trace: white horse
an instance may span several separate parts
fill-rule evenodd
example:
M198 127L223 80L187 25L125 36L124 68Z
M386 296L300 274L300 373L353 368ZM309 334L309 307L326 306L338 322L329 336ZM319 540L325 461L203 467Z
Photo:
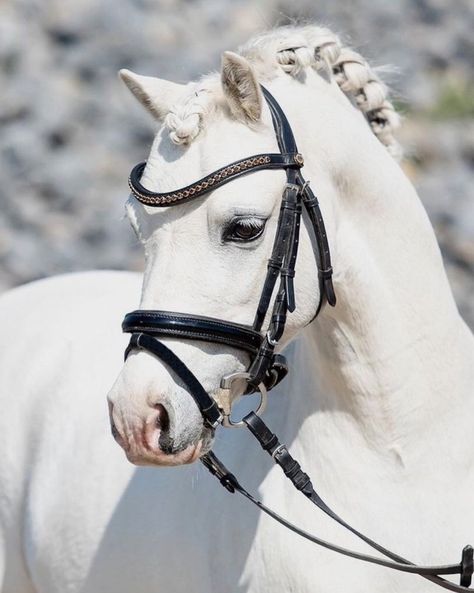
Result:
M462 547L474 539L474 430L474 341L455 307L431 225L413 188L390 153L398 152L391 131L398 121L385 88L363 58L342 45L331 31L312 26L280 29L252 40L239 54L224 53L221 76L212 75L185 86L122 71L124 82L162 125L150 152L142 183L151 190L168 191L183 186L236 159L277 149L269 114L256 80L266 85L285 110L306 161L304 173L320 199L332 250L338 303L309 324L320 297L309 232L303 227L296 273L296 312L290 316L284 342L288 344L290 375L272 394L266 419L309 473L323 497L347 520L388 547L420 564L457 562ZM255 511L244 499L226 493L199 463L173 469L135 468L125 460L109 433L105 394L120 371L109 398L120 441L129 459L137 464L176 465L193 461L211 445L195 402L160 362L145 352L132 354L120 372L122 352L127 340L119 333L122 315L137 306L140 278L135 274L100 272L51 279L13 291L0 301L1 353L0 580L2 593L296 592L421 592L438 590L431 582L336 555L311 545ZM130 198L126 209L145 250L147 260L140 307L190 312L250 324L259 296L272 243L285 175L280 171L262 171L233 181L193 204L153 210ZM218 429L215 449L243 483L288 518L320 536L366 552L368 548L323 515L289 485L245 431ZM245 368L248 359L236 350L203 343L166 341L213 394L222 375ZM159 448L163 434L172 447Z

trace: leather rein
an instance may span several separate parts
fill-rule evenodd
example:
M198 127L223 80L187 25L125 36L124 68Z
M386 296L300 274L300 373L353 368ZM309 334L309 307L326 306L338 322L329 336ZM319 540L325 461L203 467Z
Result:
M207 428L214 430L221 424L227 427L243 426L247 428L295 487L323 512L389 560L361 553L325 541L288 522L248 492L211 450L200 460L230 493L238 492L271 517L294 532L318 545L344 555L399 571L416 574L446 589L460 593L474 590L470 586L474 569L474 552L472 546L464 546L460 563L437 566L420 566L389 550L354 528L335 513L316 492L309 477L259 416L266 406L267 392L280 382L288 372L285 357L275 351L284 332L287 314L296 308L294 282L301 218L304 207L311 224L314 240L320 290L320 299L314 318L326 303L334 307L336 300L332 279L331 257L324 223L318 200L302 175L303 157L298 151L292 129L281 107L267 89L261 87L272 117L273 125L280 153L255 155L232 163L179 190L163 193L149 191L140 182L146 163L137 164L130 173L129 184L132 195L143 204L153 207L166 207L191 201L241 176L263 169L284 169L287 178L282 197L276 233L264 283L252 327L210 317L158 310L137 310L127 314L122 325L123 331L132 334L124 358L133 351L143 350L157 357L179 377L197 404ZM215 398L208 393L187 366L158 337L198 340L226 345L248 352L251 362L247 370L222 377L220 389ZM234 381L243 379L247 385L246 393L260 392L260 403L257 410L248 414L238 423L231 418L231 393ZM460 586L439 575L460 575ZM272 308L268 325L262 329L271 304ZM279 280L278 288L272 305L272 296Z

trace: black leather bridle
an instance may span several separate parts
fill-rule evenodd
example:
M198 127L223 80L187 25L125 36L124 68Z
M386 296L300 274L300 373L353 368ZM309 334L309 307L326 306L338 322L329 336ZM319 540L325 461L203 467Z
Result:
M129 183L133 195L141 202L149 206L162 207L184 203L208 193L212 190L241 176L263 169L282 169L286 171L287 181L284 189L271 257L268 261L267 272L252 327L207 317L166 311L135 311L125 316L123 330L132 333L132 348L140 347L145 333L154 337L176 337L201 340L223 344L247 351L251 358L251 363L245 378L248 384L248 393L261 387L269 390L281 381L287 373L286 361L282 355L275 353L275 349L284 331L287 313L295 310L294 280L302 207L306 209L313 228L316 246L315 253L318 264L320 298L315 317L326 301L334 307L336 300L332 280L331 256L324 224L318 201L300 171L304 163L302 155L298 152L294 136L286 116L270 93L261 87L270 110L280 152L271 154L259 154L237 161L210 174L189 186L172 192L162 193L150 192L139 182L146 163L139 163L131 172ZM219 424L221 415L212 398L199 405L207 424L214 428ZM269 324L263 336L262 329L278 279L280 280ZM152 352L161 358L164 351L159 347L161 352ZM157 342L148 341L146 349ZM234 379L243 377L235 374Z
M259 154L234 162L179 190L163 193L149 191L139 182L146 163L140 163L130 172L129 185L133 196L146 206L163 207L181 204L202 196L240 176L264 169L284 169L287 177L282 198L277 229L262 291L252 326L196 315L158 310L137 310L126 315L122 327L124 331L132 334L125 356L134 350L143 350L159 358L180 378L200 409L205 425L213 431L221 422L226 426L245 425L281 468L294 486L330 517L390 560L379 558L347 549L318 538L291 524L248 493L211 451L200 460L229 492L238 492L283 525L314 543L347 556L400 571L417 574L446 589L457 592L469 591L474 567L472 546L465 546L460 563L441 566L418 566L382 546L360 532L343 520L325 503L314 489L309 477L257 414L264 409L267 392L284 378L288 371L285 358L275 350L284 332L288 312L296 309L294 285L295 267L298 249L300 225L303 207L307 213L313 230L321 298L314 316L318 315L326 301L331 307L336 304L329 247L324 223L318 201L302 174L303 158L298 151L291 127L279 104L265 88L261 88L270 111L280 153ZM251 361L247 371L223 377L219 396L211 397L188 367L158 337L199 340L221 344L248 352ZM261 401L259 409L246 415L241 422L234 422L230 417L232 383L237 379L245 379L248 393L260 391ZM268 326L262 330L278 280L278 285ZM460 574L460 586L440 576Z

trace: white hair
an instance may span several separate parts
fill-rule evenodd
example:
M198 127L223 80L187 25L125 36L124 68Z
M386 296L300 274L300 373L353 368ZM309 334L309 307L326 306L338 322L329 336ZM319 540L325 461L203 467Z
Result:
M352 49L343 45L339 37L327 28L313 25L281 27L255 37L239 49L239 53L247 59L255 69L259 78L267 79L275 76L282 71L293 77L299 77L307 68L328 72L343 92L365 116L374 134L393 156L397 159L401 154L400 146L392 134L400 124L400 118L388 96L388 88L361 55ZM190 85L192 92L172 108L165 120L165 125L169 128L171 140L178 144L189 143L197 136L202 128L204 118L216 107L220 93L216 74L202 78L198 83Z

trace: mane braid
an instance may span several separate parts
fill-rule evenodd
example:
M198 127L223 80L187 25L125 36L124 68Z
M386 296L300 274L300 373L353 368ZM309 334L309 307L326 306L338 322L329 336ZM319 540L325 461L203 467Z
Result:
M400 118L388 96L388 88L361 55L352 49L343 45L339 37L327 28L314 25L280 27L255 37L239 49L240 53L251 62L256 71L258 78L264 80L275 76L279 70L290 76L296 77L309 68L328 72L340 89L364 115L374 134L394 158L400 159L402 151L393 134L400 124ZM221 94L218 76L214 74L203 78L197 83L190 85L191 93L178 104L174 106L166 118L165 123L169 130L171 140L177 144L191 143L198 135L205 119L220 102Z

